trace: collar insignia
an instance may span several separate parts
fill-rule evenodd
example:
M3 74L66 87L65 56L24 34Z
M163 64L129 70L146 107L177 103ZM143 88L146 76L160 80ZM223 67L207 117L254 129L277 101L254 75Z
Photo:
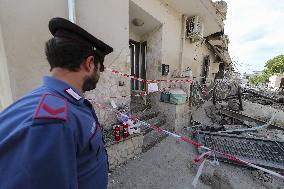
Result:
M78 94L71 88L69 88L65 90L66 93L73 98L77 100L77 101L81 99L82 97Z

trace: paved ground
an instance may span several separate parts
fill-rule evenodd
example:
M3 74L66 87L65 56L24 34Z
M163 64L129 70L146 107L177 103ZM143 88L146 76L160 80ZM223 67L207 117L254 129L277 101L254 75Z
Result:
M111 174L109 178L109 189L189 189L193 188L191 184L199 166L192 162L196 154L194 147L186 143L178 141L174 138L168 137L153 148L138 157L119 167L113 172ZM265 189L267 188L284 189L284 182L266 175L261 172L249 170L245 168L223 163L221 163L220 166L214 167L209 164L205 165L203 173L199 180L198 184L196 188L201 189Z

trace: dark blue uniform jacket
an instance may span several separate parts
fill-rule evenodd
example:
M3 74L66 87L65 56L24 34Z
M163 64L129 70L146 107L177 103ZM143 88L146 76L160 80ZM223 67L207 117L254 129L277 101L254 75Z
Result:
M72 88L65 83L52 77L43 77L43 85L22 98L0 113L0 189L102 189L107 189L108 162L101 131L95 112L90 102L82 97Z

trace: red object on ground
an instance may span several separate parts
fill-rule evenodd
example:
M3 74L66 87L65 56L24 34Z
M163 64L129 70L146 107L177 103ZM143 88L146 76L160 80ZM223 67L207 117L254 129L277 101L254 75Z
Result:
M120 141L121 137L120 139L120 125L116 125L115 127L114 125L114 135L115 141Z
M123 138L127 138L129 135L128 130L128 126L129 128L128 124L124 124L123 127Z

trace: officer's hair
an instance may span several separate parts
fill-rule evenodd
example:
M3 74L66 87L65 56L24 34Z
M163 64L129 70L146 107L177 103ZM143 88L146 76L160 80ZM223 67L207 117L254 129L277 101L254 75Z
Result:
M56 38L52 38L46 42L45 47L45 52L46 56L51 68L49 69L51 70L56 67L64 68L69 70L72 71L79 71L80 66L83 62L88 56L94 56L94 53L91 47L80 42L65 38L61 38L55 37ZM95 59L95 64L99 63L98 62L96 58Z

